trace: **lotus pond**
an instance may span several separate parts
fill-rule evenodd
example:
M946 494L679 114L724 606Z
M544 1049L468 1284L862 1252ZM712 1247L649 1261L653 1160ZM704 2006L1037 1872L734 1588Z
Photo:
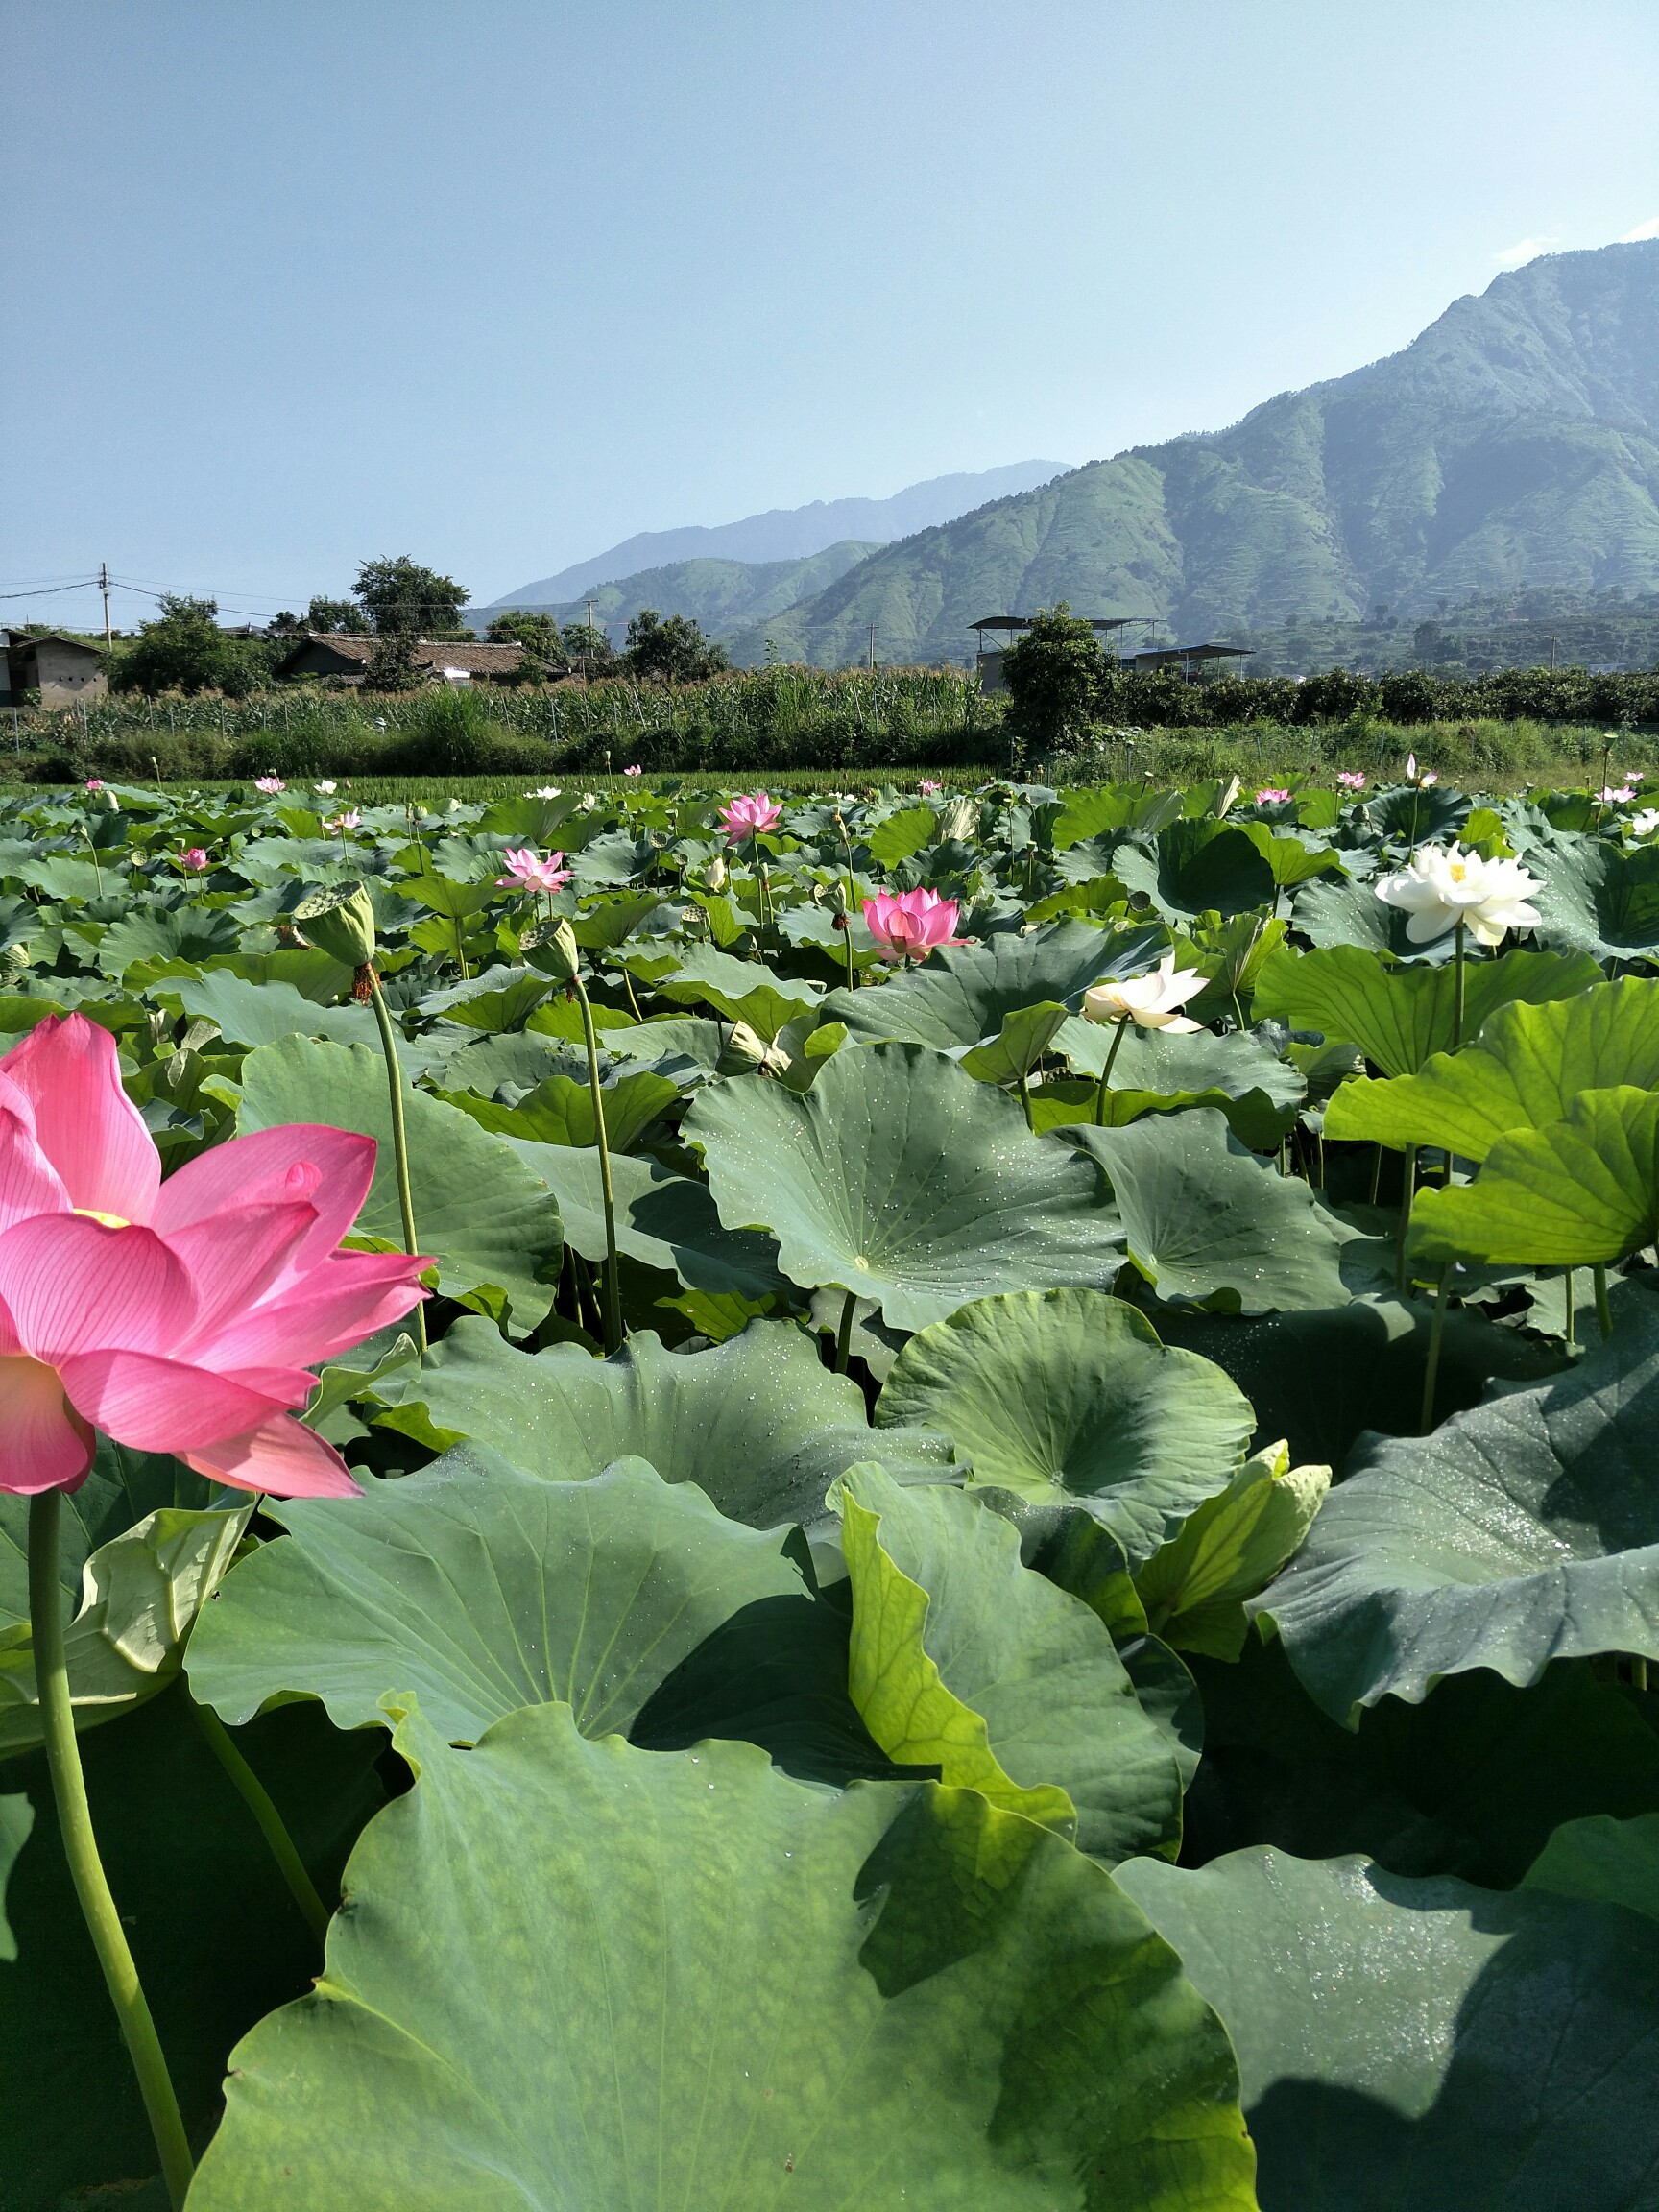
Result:
M427 813L269 781L211 798L101 786L7 803L0 831L0 2209L225 2212L1563 2212L1659 2207L1659 818L1626 791L1491 802L1425 781L1340 792L990 785L975 793L541 792Z

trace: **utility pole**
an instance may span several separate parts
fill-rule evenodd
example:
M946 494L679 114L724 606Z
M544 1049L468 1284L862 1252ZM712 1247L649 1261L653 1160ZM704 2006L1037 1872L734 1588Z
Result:
M103 597L104 618L104 628L107 651L112 646L109 608L109 583L107 563L101 562L99 583Z
M875 669L875 625L873 621L869 627L868 672L873 676Z
M592 634L592 600L590 596L585 600L586 613L584 658L584 682L589 681L590 669L590 652Z

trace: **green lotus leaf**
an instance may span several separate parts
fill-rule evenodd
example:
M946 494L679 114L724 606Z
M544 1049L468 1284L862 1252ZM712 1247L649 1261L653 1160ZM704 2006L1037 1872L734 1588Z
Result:
M529 1329L548 1313L564 1247L558 1204L546 1183L505 1144L481 1129L465 1114L418 1090L404 1095L415 1219L421 1251L438 1259L440 1288L451 1296L492 1285L508 1293L516 1326ZM319 1122L374 1137L378 1147L373 1185L355 1227L397 1249L402 1242L385 1066L379 1055L361 1046L346 1047L295 1036L251 1053L243 1064L238 1127L245 1132L297 1122Z
M726 1343L693 1354L668 1353L652 1332L636 1332L618 1354L602 1361L568 1344L529 1356L507 1345L490 1323L463 1317L431 1352L419 1376L394 1378L384 1391L387 1424L442 1442L466 1437L545 1479L588 1480L620 1458L642 1457L669 1482L693 1482L730 1518L762 1528L821 1518L826 1491L846 1466L877 1455L902 1479L946 1480L959 1476L948 1438L900 1430L873 1436L857 1385L825 1369L810 1337L789 1321L757 1321Z
M1524 1878L1522 1887L1623 1906L1659 1922L1659 1813L1649 1813L1624 1821L1603 1815L1566 1823L1554 1831L1547 1846Z
M0 1795L0 1963L15 1961L17 1955L16 1942L7 1920L5 1909L6 1887L18 1854L28 1839L34 1824L34 1809L25 1793Z
M911 1044L837 1052L804 1097L772 1083L748 1080L718 1085L698 1094L682 1124L685 1137L702 1147L715 1202L729 1228L761 1223L778 1238L781 1271L805 1289L837 1283L847 1292L878 1299L887 1319L900 1328L923 1328L973 1299L1007 1290L1109 1282L1121 1260L1120 1233L1095 1166L1060 1144L1032 1135L1013 1095L974 1080L945 1055Z
M98 942L95 957L102 975L116 979L143 960L177 959L199 963L211 956L237 950L240 929L230 913L191 903L165 908L137 906L104 931Z
M1079 1126L1062 1134L1106 1167L1131 1258L1165 1300L1203 1300L1227 1291L1245 1313L1342 1305L1348 1296L1338 1266L1344 1238L1305 1183L1282 1175L1234 1138L1221 1112L1200 1107L1173 1117L1156 1116L1119 1129Z
M877 865L884 870L891 870L911 857L936 839L938 832L937 817L930 806L923 805L900 810L877 825L863 840Z
M1499 1888L1517 1885L1559 1824L1597 1814L1634 1815L1659 1809L1659 1741L1623 1690L1597 1679L1590 1661L1552 1661L1538 1683L1521 1690L1484 1669L1446 1678L1421 1705L1386 1696L1349 1730L1319 1709L1297 1681L1281 1644L1250 1636L1234 1661L1189 1655L1203 1700L1203 1765L1186 1803L1184 1856L1195 1865L1234 1849L1268 1843L1311 1859L1358 1852L1410 1877L1448 1873Z
M1418 1071L1384 1082L1361 1080L1344 1086L1326 1112L1326 1136L1377 1142L1395 1147L1431 1143L1479 1163L1501 1136L1563 1119L1580 1092L1631 1084L1646 1090L1659 1085L1659 982L1629 978L1606 985L1592 977L1592 986L1552 1003L1508 1005L1493 1013L1475 1043L1456 1054L1437 1052Z
M225 2121L198 2173L193 2212L394 2212L532 2202L607 2212L658 2204L895 2208L909 2203L1008 2212L1061 2205L1098 2212L1250 2212L1252 2157L1237 2111L1231 2056L1215 2016L1186 1987L1176 1960L1101 1869L1055 1838L963 1791L869 1788L833 1795L786 1779L750 1746L712 1743L675 1757L581 1738L562 1707L534 1707L500 1721L473 1752L454 1751L416 1714L401 1721L395 1741L420 1778L365 1834L349 1870L353 1911L335 1922L318 1992L270 2017L233 2054Z
M1222 1110L1236 1135L1253 1150L1273 1151L1294 1125L1308 1085L1300 1072L1251 1034L1183 1033L1131 1026L1118 1046L1108 1093L1108 1125L1120 1126L1146 1111L1168 1111L1199 1104ZM1056 1035L1053 1047L1082 1072L1098 1079L1118 1033L1116 1027L1073 1019ZM1126 1112L1114 1095L1137 1102L1137 1112Z
M709 946L696 945L683 951L677 972L657 984L659 995L680 1005L710 1004L731 1022L744 1022L769 1044L791 1020L815 1012L822 1000L822 987L816 983L780 976L761 963L737 959Z
M707 1185L670 1169L656 1159L613 1153L611 1167L618 1251L645 1265L678 1274L686 1285L711 1294L763 1298L788 1291L788 1286L778 1270L776 1243L762 1232L724 1227ZM510 1139L509 1142L558 1196L566 1242L589 1262L601 1262L608 1255L597 1149Z
M493 881L461 881L431 871L408 876L397 882L398 893L452 924L461 925L499 902L500 894Z
M483 974L428 993L418 1002L422 1016L439 1016L465 1028L486 1033L520 1031L528 1018L551 994L556 986L549 977L534 969L499 965L487 968Z
M378 1701L395 1684L417 1693L429 1721L452 1742L472 1743L508 1711L536 1702L565 1701L584 1733L622 1732L679 1662L745 1605L805 1595L799 1569L785 1558L780 1540L723 1518L692 1483L666 1483L640 1459L620 1460L592 1479L566 1483L525 1473L492 1454L461 1446L412 1476L369 1482L361 1499L266 1502L288 1539L260 1546L227 1580L193 1642L189 1663L192 1693L235 1726L275 1703L314 1695L344 1729L384 1722Z
M1659 1233L1659 1094L1628 1086L1578 1094L1565 1118L1540 1128L1516 1130L1496 1140L1475 1183L1421 1192L1413 1209L1408 1252L1414 1261L1431 1264L1455 1260L1573 1267L1617 1261L1652 1243Z
M1244 827L1204 818L1174 822L1158 832L1150 851L1123 843L1114 854L1114 870L1131 892L1142 892L1168 923L1186 923L1208 911L1226 917L1273 905L1278 887L1272 865Z
M1021 1563L1021 1537L1008 1522L963 1493L937 1487L902 1489L876 1464L850 1469L836 1488L854 1604L849 1684L852 1697L876 1742L898 1765L936 1767L944 1784L977 1790L991 1802L1062 1834L1111 1864L1136 1852L1178 1849L1183 1779L1167 1736L1142 1708L1109 1631L1090 1607Z
M592 1146L597 1139L589 1082L557 1071L543 1077L529 1094L511 1107L468 1092L445 1092L440 1094L491 1132L547 1144ZM615 1152L626 1151L682 1096L679 1087L668 1077L642 1069L601 1087L601 1104L609 1146Z
M1330 1466L1290 1467L1288 1449L1283 1444L1249 1458L1224 1491L1198 1503L1177 1531L1139 1569L1135 1583L1151 1631L1178 1650L1203 1652L1231 1662L1238 1657L1248 1627L1243 1602L1259 1594L1301 1546L1330 1487Z
M1227 2023L1238 2054L1246 2112L1258 2150L1261 2212L1470 2212L1479 2205L1519 2212L1622 2212L1645 2200L1659 2145L1659 2093L1649 2056L1659 1992L1659 1930L1618 1909L1527 1891L1502 1894L1449 1878L1410 1881L1356 1858L1317 1863L1261 1850L1238 1853L1192 1872L1143 1860L1120 1870L1119 1881L1181 1954L1189 1974Z
M942 1429L973 1462L974 1483L998 1486L1035 1503L1077 1503L1118 1538L1133 1560L1147 1558L1202 1501L1224 1489L1238 1468L1255 1421L1249 1403L1220 1370L1196 1356L1164 1346L1148 1319L1121 1300L1085 1288L1004 1295L976 1302L912 1336L902 1350L877 1404L876 1424Z
M940 950L920 969L877 987L832 992L825 1002L825 1017L845 1023L853 1042L893 1041L927 1045L943 1049L974 1045L998 1034L1006 1016L1043 1002L1055 1001L1078 1011L1084 992L1096 981L1138 975L1155 965L1169 937L1161 924L1110 932L1081 923L1065 923L1023 935L1003 930L982 943Z
M1443 935L1425 944L1416 943L1407 934L1411 915L1376 898L1375 878L1341 881L1319 880L1304 886L1294 900L1294 924L1318 950L1354 947L1390 957L1401 964L1438 964L1452 959L1455 950L1455 930L1449 926Z
M1017 1082L1030 1072L1070 1018L1064 1004L1047 1001L1005 1015L998 1037L963 1054L961 1065L974 1079L1001 1085Z
M255 982L216 969L197 977L182 977L151 988L151 998L177 998L187 1019L211 1021L226 1039L252 1048L271 1045L292 1035L320 1038L343 1045L358 1044L379 1051L379 1037L373 1015L369 1006L317 1004L290 983L277 980ZM399 1063L412 1077L441 1061L441 1047L433 1040L398 1040Z
M1453 1046L1455 974L1451 967L1401 966L1357 946L1343 945L1299 953L1282 946L1266 957L1258 979L1254 1011L1354 1044L1385 1077L1407 1078ZM1501 1010L1518 1002L1527 1009L1551 1001L1571 1001L1602 979L1599 966L1584 954L1560 955L1515 949L1495 960L1466 960L1463 1036L1501 1053L1500 1040L1516 1036L1515 1025L1496 1020ZM1659 985L1638 986L1659 996Z
M1527 863L1542 876L1542 885L1531 901L1540 916L1536 933L1541 944L1565 951L1581 952L1599 962L1648 960L1659 950L1659 849L1647 845L1628 853L1599 837L1567 835L1527 854Z
M1619 1287L1613 1334L1566 1374L1528 1387L1510 1389L1418 1438L1369 1439L1321 1510L1299 1556L1253 1607L1282 1634L1298 1675L1323 1708L1343 1721L1386 1695L1418 1701L1440 1676L1485 1666L1516 1685L1535 1681L1550 1659L1619 1650L1659 1659L1659 1479L1650 1444L1659 1409L1659 1303L1632 1286Z

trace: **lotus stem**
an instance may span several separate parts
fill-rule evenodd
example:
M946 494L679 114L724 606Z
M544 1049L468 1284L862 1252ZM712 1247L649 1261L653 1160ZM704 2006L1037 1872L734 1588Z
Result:
M1026 1072L1021 1071L1017 1078L1017 1087L1028 1130L1034 1132L1034 1122Z
M837 1375L847 1374L852 1332L856 1311L856 1294L849 1289L845 1294L838 1331L833 1371Z
M1420 1423L1420 1434L1429 1435L1433 1426L1433 1411L1447 1302L1452 1273L1451 1262L1441 1266L1431 1323L1429 1350L1426 1363Z
M1631 1661L1632 1686L1645 1694L1648 1689L1647 1661L1645 1656L1635 1655Z
M99 1853L84 1785L67 1673L58 1566L60 1491L55 1488L36 1494L29 1503L29 1575L33 1649L43 1738L64 1853L87 1930L104 1975L140 2090L174 2212L181 2212L194 2169L188 2140L161 2046Z
M320 1944L325 1940L329 1917L277 1808L214 1711L192 1700L192 1708L204 1738L253 1815L301 1913Z
M1373 1163L1368 1204L1374 1208L1378 1204L1382 1158L1382 1146L1379 1143L1373 1146Z
M405 1253L412 1258L419 1254L410 1175L408 1145L404 1115L401 1072L397 1053L397 1037L377 974L371 963L368 972L370 995L380 1036L387 1073L396 1172ZM418 1353L423 1358L428 1348L423 1301L415 1307L413 1316Z
M1599 1327L1603 1340L1611 1335L1613 1326L1608 1295L1606 1264L1599 1263L1593 1267L1593 1279L1595 1299Z
M1401 1201L1397 1230L1396 1267L1396 1294L1404 1299L1407 1291L1406 1246L1414 1191L1416 1145L1408 1145L1404 1148Z
M1455 931L1455 972L1453 1023L1453 1049L1457 1051L1461 1047L1465 1002L1465 923L1460 916L1456 922ZM1448 1154L1448 1178L1450 1173L1450 1154Z
M1575 1343L1575 1320L1574 1287L1574 1269L1568 1268L1565 1272L1565 1320L1564 1340L1568 1348L1574 1348Z
M581 1013L588 1062L590 1098L595 1124L595 1140L599 1161L607 1252L604 1289L604 1346L607 1357L618 1351L623 1339L619 1297L618 1262L610 1150L604 1118L596 1037L589 997L579 975L571 979Z
M1124 1035L1129 1025L1129 1018L1125 1017L1118 1021L1098 1083L1094 1119L1096 1126L1105 1125L1105 1102L1113 1067Z

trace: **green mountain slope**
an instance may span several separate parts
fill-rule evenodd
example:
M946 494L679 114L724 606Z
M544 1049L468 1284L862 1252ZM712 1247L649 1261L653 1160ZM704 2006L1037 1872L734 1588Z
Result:
M1156 615L1186 637L1321 619L1355 619L1382 600L1399 615L1428 615L1477 591L1514 591L1527 585L1639 592L1659 588L1659 240L1542 258L1455 303L1403 351L1334 381L1270 398L1231 428L1130 450L881 549L809 599L737 633L733 657L757 661L770 641L783 656L832 665L862 658L875 625L877 656L889 661L959 660L973 648L972 619L992 612L1025 612L1066 597L1079 613Z
M761 563L706 557L654 567L594 588L591 596L593 621L619 637L628 622L644 608L698 619L706 630L723 633L763 620L822 590L878 548L868 541L847 540L802 559ZM554 614L562 623L586 619L587 599L521 603ZM469 611L480 629L495 609Z

